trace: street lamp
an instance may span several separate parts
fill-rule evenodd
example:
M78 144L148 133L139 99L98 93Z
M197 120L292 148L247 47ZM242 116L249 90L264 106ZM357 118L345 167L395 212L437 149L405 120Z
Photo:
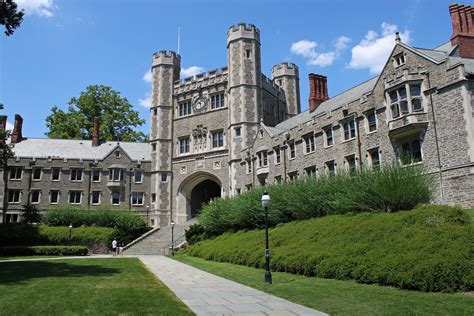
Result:
M171 255L174 256L174 230L175 222L173 221L171 221Z
M265 211L265 242L266 240L265 257L266 261L265 268L265 282L269 284L272 284L272 278L270 270L270 256L269 247L268 226L268 207L270 206L271 200L271 199L266 190L265 190L263 194L261 199L262 205Z
M149 226L149 213L150 207L148 204L146 207L147 221L147 226Z
M71 240L72 230L73 227L72 222L69 226L69 240Z

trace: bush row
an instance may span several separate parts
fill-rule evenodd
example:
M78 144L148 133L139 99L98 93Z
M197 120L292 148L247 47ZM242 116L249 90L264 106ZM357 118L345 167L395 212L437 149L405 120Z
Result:
M0 247L0 255L7 256L19 256L42 255L57 255L80 256L86 256L88 252L87 247L81 246L12 246L8 247Z
M269 222L271 226L291 221L319 217L330 214L343 214L351 212L376 212L406 210L411 209L417 205L429 202L432 196L432 177L424 174L423 169L419 167L401 167L397 165L376 169L363 169L350 172L342 172L334 176L325 175L297 180L285 184L269 185L267 190L271 197L272 203L269 212ZM262 190L252 190L236 197L216 199L205 205L199 218L199 224L203 229L194 227L194 230L203 236L219 235L227 231L264 227L264 214L261 204L261 198Z
M423 206L409 212L387 213L367 213L330 216L280 225L270 230L271 270L325 278L346 279L353 279L361 283L374 283L424 291L445 291L470 290L474 289L474 225L470 225L470 217L462 209L440 206ZM211 260L228 262L262 268L264 267L264 230L255 230L226 233L214 239L203 241L188 247L187 254Z
M36 226L14 223L8 224L0 224L0 246L40 245L63 245L67 244L82 245L88 245L96 243L104 243L109 244L117 234L115 228L101 227L80 227L69 229L69 227L51 227L44 225Z

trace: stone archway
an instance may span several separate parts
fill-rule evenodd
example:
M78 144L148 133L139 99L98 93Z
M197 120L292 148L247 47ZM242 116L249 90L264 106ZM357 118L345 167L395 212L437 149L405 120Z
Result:
M214 198L222 196L222 183L219 178L212 174L207 172L200 171L188 176L179 186L177 194L176 213L176 221L180 223L184 222L198 215L201 209L202 204L208 202Z

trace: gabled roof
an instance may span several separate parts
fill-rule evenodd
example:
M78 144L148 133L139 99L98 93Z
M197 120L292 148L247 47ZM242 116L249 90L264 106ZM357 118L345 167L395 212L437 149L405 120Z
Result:
M91 160L96 159L101 160L106 157L118 146L133 160L149 161L151 158L150 147L148 143L124 142L103 142L98 146L94 147L91 140L72 140L58 139L36 138L24 138L22 141L14 145L13 150L15 156L20 157L53 158L86 159Z

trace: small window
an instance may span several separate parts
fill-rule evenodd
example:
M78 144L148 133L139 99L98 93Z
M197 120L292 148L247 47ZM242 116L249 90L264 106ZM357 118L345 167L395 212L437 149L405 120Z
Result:
M37 167L32 169L33 176L32 177L33 181L40 181L42 176L42 169Z
M393 61L394 63L394 67L398 67L405 64L405 57L403 53L402 53L400 54L399 54L395 56L394 57Z
M235 135L236 137L240 137L241 135L241 127L235 127Z
M192 114L192 106L191 101L186 101L178 104L179 112L179 117L187 116Z
M111 181L118 182L123 180L123 169L119 168L113 168L109 169L109 181Z
M305 172L308 177L315 177L316 175L316 168L315 166L312 166L305 168Z
M222 93L218 94L212 95L210 99L211 103L211 109L215 109L220 108L225 106L224 95L224 93Z
M69 194L69 203L72 204L81 204L82 191L70 191Z
M50 204L57 204L59 203L59 199L60 191L58 190L51 190L50 193Z
M100 177L101 173L100 169L92 169L92 182L100 182Z
M336 172L336 166L334 160L331 161L327 162L326 163L326 168L328 172L330 175L334 175Z
M161 182L167 182L168 178L168 177L167 173L161 173Z
M188 137L184 138L179 139L179 153L182 154L189 153L190 151L190 138Z
M114 205L119 205L120 203L121 195L119 190L113 190L111 193L111 204Z
M140 170L135 170L134 173L134 182L137 183L142 183L143 179L143 172Z
M247 184L246 187L247 191L253 190L252 189L253 185L251 184Z
M71 171L71 178L70 176L71 181L79 182L82 181L82 169L76 168L72 168Z
M158 113L156 112L158 112L156 107L155 109L154 107L153 111L153 115L156 116L157 116Z
M419 139L408 142L402 143L401 146L402 150L400 159L403 165L413 164L414 163L421 162L422 160L421 143Z
M349 140L355 138L356 134L355 127L355 121L353 117L352 119L343 123L344 135L344 140Z
M154 203L156 202L156 193L152 193L151 196L151 202Z
M378 148L371 150L369 153L372 167L379 167L380 165L380 157Z
M329 127L324 130L325 133L326 147L332 146L333 144L333 132L332 127Z
M20 197L21 191L17 189L10 189L12 190L8 190L8 203L16 204L20 203Z
M143 205L143 201L144 193L142 192L133 192L132 195L132 205Z
M217 131L219 132L214 132L212 135L212 147L215 148L223 147L224 145L224 135L223 131Z
M20 167L12 167L10 170L10 180L21 180L22 176L22 168Z
M236 192L238 196L239 195L241 194L241 189L240 188L236 188Z
M312 135L304 137L305 147L305 151L307 154L315 151L315 142L314 135Z
M345 158L346 160L347 166L350 171L351 171L355 170L356 166L356 160L355 155L350 155Z
M101 192L99 191L92 191L91 196L91 204L95 205L99 205L100 204Z
M274 149L275 157L275 164L279 164L281 161L281 152L279 147L275 147Z
M246 58L250 58L251 52L251 50L246 50Z
M52 168L51 175L51 180L54 181L58 181L60 180L60 176L61 170L60 168Z
M257 154L259 163L259 167L264 167L268 166L268 155L267 151L262 151Z
M153 143L152 146L152 151L155 152L156 152L156 143Z
M289 146L290 159L292 159L296 157L296 150L294 141L290 141L292 142L289 142L288 146Z
M116 159L117 157L117 159L121 157L121 152L119 151L115 151L115 154L114 152Z
M275 177L275 182L277 183L281 183L282 181L282 176L280 175L276 176Z
M412 105L413 109L413 111L422 111L423 109L423 107L421 97L421 88L419 84L415 84L410 86L411 98Z
M40 199L41 191L39 190L32 190L30 194L30 202L33 204L38 204L40 203Z
M375 111L374 112L370 112L366 117L367 118L368 130L370 132L376 131L377 129L377 123Z
M288 173L288 179L291 181L293 181L297 179L298 178L298 174L297 171L292 172Z

